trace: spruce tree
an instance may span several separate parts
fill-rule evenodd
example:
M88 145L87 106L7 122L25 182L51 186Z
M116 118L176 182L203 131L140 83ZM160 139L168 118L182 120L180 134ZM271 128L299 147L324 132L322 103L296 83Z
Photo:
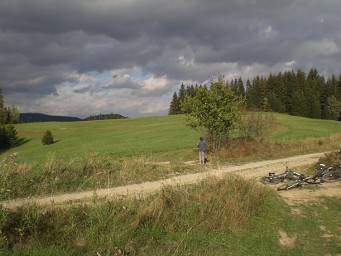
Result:
M241 77L239 77L238 82L238 86L237 84L238 90L237 88L238 95L243 96L244 98L245 94L245 90L243 81Z
M19 119L19 113L15 107L16 106L12 106L12 108L6 108L4 104L4 101L2 91L0 87L0 148L3 149L7 149L16 145L18 139L17 137L17 133L15 128L12 124L17 122Z
M181 103L184 99L186 95L186 91L185 86L183 83L180 85L179 93L178 94L178 98L180 103L181 105Z
M178 99L177 94L178 93L174 92L171 103L170 104L169 111L169 115L174 115L179 114L180 110L179 100Z
M341 102L337 100L335 96L333 95L329 97L328 97L327 101L327 105L328 111L330 115L330 119L334 120L338 120L340 119L341 107Z
M233 80L231 80L230 87L233 92L237 95L239 95L238 90L238 82L236 78Z
M7 118L7 110L5 109L3 97L1 87L0 90L0 125L2 124L6 124Z
M252 85L249 79L248 79L246 83L246 105L248 109L251 109L256 108L256 100L257 96L255 88L253 84Z
M292 102L291 111L289 114L297 116L307 116L307 105L306 100L302 91L296 91L295 93L294 91Z
M46 130L42 139L42 143L45 145L49 145L54 143L54 140L51 130Z
M337 93L338 91L337 95L337 99L341 101L341 74L340 72L339 77L337 83Z
M3 109L4 107L4 101L1 88L0 89L0 109Z

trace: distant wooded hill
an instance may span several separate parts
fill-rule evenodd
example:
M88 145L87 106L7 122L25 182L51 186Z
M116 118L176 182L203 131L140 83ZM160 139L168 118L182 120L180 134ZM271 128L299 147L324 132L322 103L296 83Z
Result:
M117 119L128 118L118 114L102 114L88 117L83 119L76 117L64 116L60 116L48 115L40 113L20 113L19 119L21 123L38 122L66 122L81 121L98 120Z

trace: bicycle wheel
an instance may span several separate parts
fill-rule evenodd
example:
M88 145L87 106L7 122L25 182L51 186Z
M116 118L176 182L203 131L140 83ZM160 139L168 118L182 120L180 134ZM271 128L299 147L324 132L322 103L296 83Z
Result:
M281 181L281 179L277 177L273 177L269 176L271 177L263 177L261 181L264 184L274 185L280 183Z
M285 178L290 181L295 181L300 180L304 178L305 178L306 175L305 174L301 174L294 171L291 171Z
M300 187L300 182L292 181L294 182L288 182L283 184L278 187L277 188L278 192L280 190L287 190L298 187L299 185Z
M335 182L341 180L341 171L337 170L333 171L329 171L328 173L324 174L322 178L323 182L328 182L326 183Z
M310 176L312 177L308 177L304 179L304 182L308 184L321 184L322 180L321 182L321 179L315 176Z

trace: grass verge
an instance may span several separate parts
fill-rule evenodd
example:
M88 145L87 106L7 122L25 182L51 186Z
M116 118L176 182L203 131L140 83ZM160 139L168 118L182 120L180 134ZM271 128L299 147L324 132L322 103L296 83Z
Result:
M231 175L223 179L209 179L195 185L176 187L165 187L160 193L140 199L115 200L107 202L95 201L92 206L84 205L62 208L47 209L33 206L19 208L15 211L0 208L0 252L4 255L270 255L334 255L341 250L340 233L341 220L338 216L341 209L341 200L327 199L310 204L300 205L300 214L293 213L275 192L253 181L247 181L238 176ZM290 238L294 238L290 244L281 241L280 233L284 233Z
M1 208L1 247L3 252L13 255L19 255L23 252L37 255L48 252L52 255L94 255L98 253L102 255L112 255L121 251L121 255L187 255L192 252L196 255L222 255L227 252L242 250L232 241L236 238L247 237L251 230L259 228L258 220L268 213L268 204L271 199L264 188L255 183L247 182L236 176L231 176L227 179L221 180L207 180L197 185L178 187L165 187L160 193L141 200L129 200L100 203L94 206L81 206L64 209L43 209L33 206L21 208L14 212Z

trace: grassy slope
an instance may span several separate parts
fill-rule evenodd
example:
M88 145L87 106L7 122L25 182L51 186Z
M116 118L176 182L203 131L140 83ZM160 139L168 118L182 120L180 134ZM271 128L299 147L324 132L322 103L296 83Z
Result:
M282 130L278 133L270 138L273 141L290 141L303 140L311 138L329 137L341 133L341 122L330 120L325 120L305 118L296 116L292 116L283 114L275 114L276 120L281 124Z
M60 122L40 123L20 124L16 126L19 138L25 138L28 142L18 147L11 149L8 153L18 152L22 159L33 160L38 160L43 159L53 152L63 157L68 158L86 156L91 154L106 155L112 155L117 157L134 156L138 156L144 154L159 153L163 153L186 150L194 148L199 135L197 132L186 127L182 116L161 116L159 117L137 118L117 120L96 121L82 122ZM46 129L51 130L54 137L55 143L51 145L42 145L41 139Z
M192 151L195 147L196 142L200 133L185 126L184 116L178 115L176 116L167 116L100 121L78 122L62 122L40 123L20 124L16 126L18 132L18 136L27 140L27 142L19 146L8 151L8 153L18 152L22 161L28 160L28 162L45 160L50 153L57 153L58 157L69 158L86 156L91 154L120 157L146 155L147 154L168 154L179 157L186 155L185 152ZM338 134L341 134L341 122L326 120L318 120L279 114L275 114L276 119L280 122L280 129L268 139L272 141L284 141L303 140L311 138L326 137ZM51 130L56 143L46 146L42 145L41 139L44 133L47 129Z

